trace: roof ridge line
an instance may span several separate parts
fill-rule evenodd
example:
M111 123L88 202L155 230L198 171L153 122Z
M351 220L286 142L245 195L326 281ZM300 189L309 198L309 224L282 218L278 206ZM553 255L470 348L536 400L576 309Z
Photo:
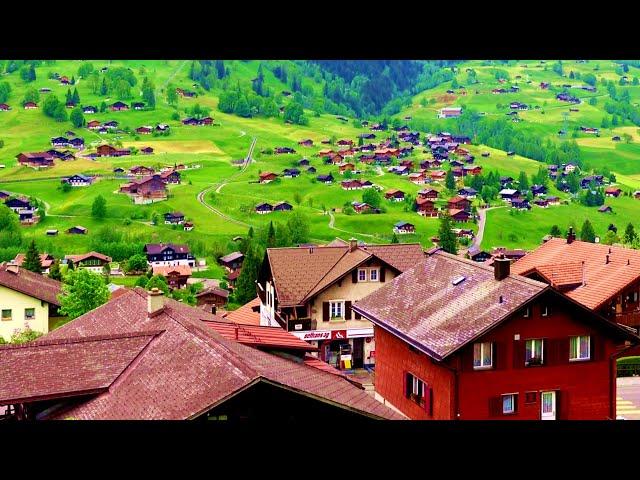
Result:
M0 349L14 349L34 347L39 347L70 344L94 342L96 341L111 340L149 336L155 336L164 332L164 329L155 329L155 330L131 332L108 334L96 335L84 337L75 337L57 338L49 339L45 338L41 340L37 339L33 341L20 344L16 344L0 345Z

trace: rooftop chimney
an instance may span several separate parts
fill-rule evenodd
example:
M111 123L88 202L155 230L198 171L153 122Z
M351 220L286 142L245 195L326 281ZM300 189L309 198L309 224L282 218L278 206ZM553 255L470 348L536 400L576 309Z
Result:
M573 227L570 227L568 232L567 235L567 244L571 244L576 238L575 233L573 230Z
M510 260L504 257L503 252L499 256L494 259L494 275L496 280L500 281L506 278L510 275Z
M349 251L352 252L357 248L358 240L352 237L349 241Z
M610 260L609 261L609 256L607 253L606 258L606 262L604 263L609 264Z
M147 297L148 313L148 317L154 317L164 311L164 299L163 292L154 286L148 293Z
M9 263L6 267L6 271L9 272L16 274L20 273L19 272L19 267L17 264Z
M582 286L585 286L586 284L585 266L585 262L583 259L582 264Z

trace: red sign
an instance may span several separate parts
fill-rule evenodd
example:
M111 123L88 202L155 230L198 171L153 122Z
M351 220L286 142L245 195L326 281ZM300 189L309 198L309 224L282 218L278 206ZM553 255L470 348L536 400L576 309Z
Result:
M347 337L347 330L335 330L331 331L331 338L332 340L339 339L346 339Z

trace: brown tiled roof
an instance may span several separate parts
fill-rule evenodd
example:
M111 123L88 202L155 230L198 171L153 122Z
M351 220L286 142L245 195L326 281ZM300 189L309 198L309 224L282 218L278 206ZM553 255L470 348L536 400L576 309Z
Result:
M582 284L584 270L582 262L568 262L564 264L542 265L536 267L537 272L542 276L553 286L560 289L575 287Z
M52 265L54 261L52 257L48 253L40 254L41 267L45 269L48 268ZM21 253L17 254L12 263L13 263L19 266L22 266L26 255Z
M71 255L66 255L64 259L70 260L74 263L77 263L89 258L93 257L97 258L106 262L110 262L113 260L109 256L93 251L90 252L85 254Z
M577 280L577 273L576 264L584 262L584 272L585 284L582 286L582 272L580 272L580 279L579 286L564 293L571 298L591 309L597 309L628 285L640 278L640 251L626 248L586 242L576 240L569 244L563 238L552 238L533 251L521 258L512 265L512 272L523 275L528 275L542 268L539 273L548 278L549 271L559 271L568 269L567 264L574 266L573 278ZM605 263L608 254L610 263Z
M104 419L187 419L196 417L228 399L242 390L259 382L267 382L316 399L378 418L400 419L400 416L343 378L224 338L201 320L220 321L219 317L166 298L164 310L150 319L147 314L147 294L143 289L137 288L51 332L44 338L71 338L93 335L155 330L163 330L110 387L108 391L86 401L54 414L51 418Z
M274 248L266 249L278 297L279 303L284 306L299 305L305 302L362 263L374 256L401 272L411 267L425 256L419 244L391 244L389 245L366 245L358 246L352 253L347 245L324 246L309 248L305 247L291 248Z
M171 273L174 272L181 276L191 276L192 272L190 265L176 265L174 266L153 266L153 275L167 276Z
M430 256L383 287L354 304L354 308L381 327L399 333L421 347L435 359L443 359L495 325L548 287L544 283L513 275L500 281L494 279L494 269L438 250ZM466 278L456 285L452 283L462 277Z
M119 335L106 335L73 339L41 340L19 345L0 346L0 404L5 404L56 398L105 391L151 341L160 332L142 332Z
M46 276L29 271L21 267L15 266L17 273L7 270L8 265L5 262L0 265L0 285L46 302L53 305L60 306L57 295L61 293L61 282L52 279Z
M213 287L206 288L201 291L194 296L199 297L209 294L212 294L220 296L226 298L229 296L229 291L218 287L213 286Z
M260 315L259 311L260 303L260 298L256 296L256 298L237 309L224 314L224 318L228 320L239 324L260 325ZM253 311L255 307L258 311Z

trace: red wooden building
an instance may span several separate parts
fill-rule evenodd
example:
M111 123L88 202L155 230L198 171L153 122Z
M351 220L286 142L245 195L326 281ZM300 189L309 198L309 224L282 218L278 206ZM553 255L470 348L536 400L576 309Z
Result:
M509 259L495 259L493 268L436 250L432 255L385 286L354 304L353 310L373 322L376 347L376 396L411 419L616 419L616 373L615 358L640 340L626 328L610 322L544 283L510 273Z

